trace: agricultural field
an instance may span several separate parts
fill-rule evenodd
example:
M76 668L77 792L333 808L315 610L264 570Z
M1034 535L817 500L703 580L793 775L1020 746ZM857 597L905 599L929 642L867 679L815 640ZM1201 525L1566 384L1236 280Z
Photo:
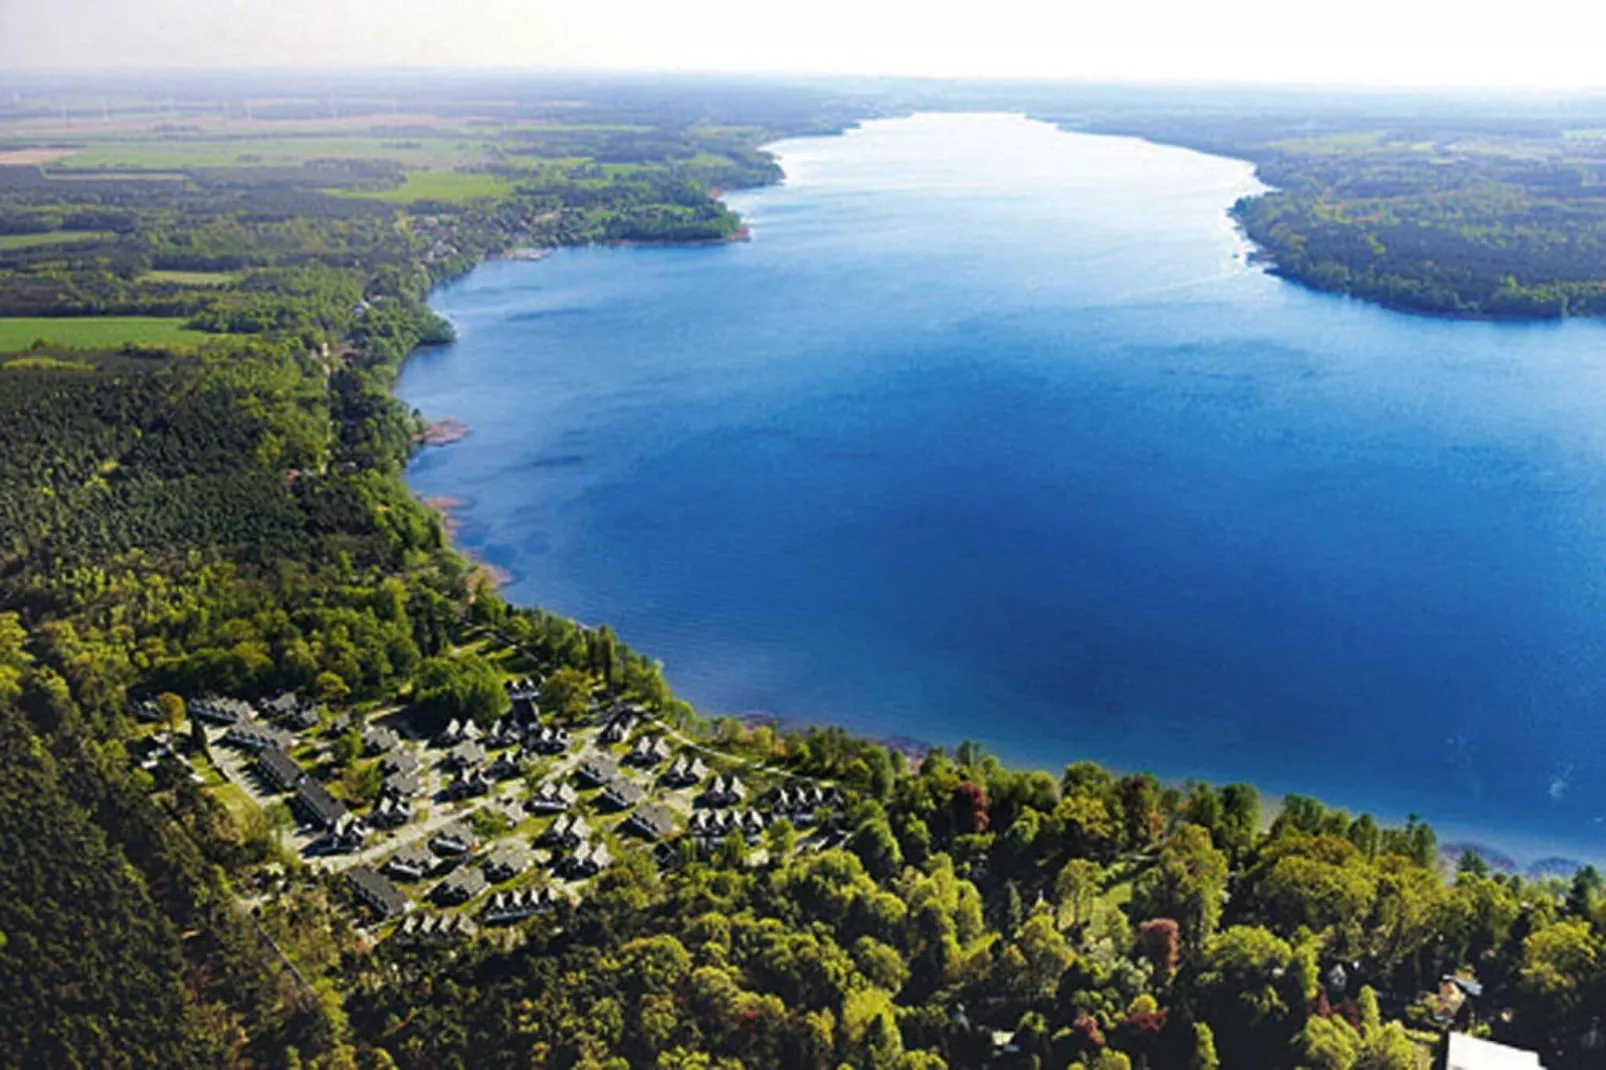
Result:
M58 345L76 348L115 348L127 343L162 345L194 345L210 337L207 333L184 327L185 319L177 317L122 316L94 317L0 317L0 353L21 351L30 347L36 339L43 338Z
M150 270L139 277L143 281L157 283L168 283L181 285L206 287L227 285L239 280L240 274L232 272L221 272L174 270Z
M54 163L53 171L144 169L149 170L222 167L298 165L309 160L334 158L345 159L388 160L414 167L453 166L489 161L491 154L484 140L434 137L342 136L156 138L92 141L79 151Z
M116 236L109 231L61 230L38 233L12 234L0 235L0 252L50 245L107 240Z
M396 203L407 203L423 200L429 200L458 203L507 194L514 188L514 183L506 178L491 174L447 171L408 171L403 184L396 189L372 192L338 191L341 195L362 197Z

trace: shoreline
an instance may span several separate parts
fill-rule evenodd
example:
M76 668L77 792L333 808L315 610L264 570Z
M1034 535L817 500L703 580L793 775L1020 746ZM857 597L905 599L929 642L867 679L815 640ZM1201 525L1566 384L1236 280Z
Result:
M454 512L469 505L468 500L451 495L415 496L420 503L441 518L442 530L449 548L462 556L472 564L473 570L487 577L494 588L499 591L517 581L517 576L508 569L485 561L479 552L462 544L458 537L462 524Z
M1545 836L1453 822L1440 824L1427 812L1422 817L1439 834L1441 853L1454 852L1448 863L1452 868L1462 849L1471 848L1498 869L1508 864L1512 871L1526 875L1541 869L1554 869L1562 859L1567 863L1606 860L1606 848L1560 843ZM851 720L780 715L751 710L737 714L724 714L706 706L699 711L705 716L729 716L746 725L768 724L784 731L834 727L902 754L916 764L929 750L942 749L951 754L963 737L942 744L905 735L885 735L854 726ZM461 521L453 514L469 503L450 494L418 499L441 515L449 545L492 578L499 590L517 579L509 570L485 562L477 550L461 542ZM1341 808L1353 815L1369 813L1384 825L1401 825L1404 819L1395 812L1345 804L1359 796L1317 796L1308 789L1277 792L1262 789L1263 781L1253 774L1240 778L1260 791L1268 822L1289 794L1310 794L1334 809ZM728 238L687 241L625 241L601 243L611 247L713 246L752 239L745 224ZM1059 770L1041 758L1018 761L1005 756L1007 751L988 746L987 750L1008 767L1020 770L1043 770L1058 779ZM1149 771L1084 755L1118 775ZM1419 314L1354 295L1332 294L1349 297L1392 312ZM1195 775L1182 778L1157 775L1163 785L1174 786L1202 778ZM1304 289L1321 292L1289 278L1285 280ZM1545 322L1549 320L1529 319L1514 322ZM1256 249L1260 247L1244 236Z

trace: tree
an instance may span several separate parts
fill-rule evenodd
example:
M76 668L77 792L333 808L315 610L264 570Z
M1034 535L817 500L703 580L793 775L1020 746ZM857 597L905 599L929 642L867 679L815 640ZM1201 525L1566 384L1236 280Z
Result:
M571 668L560 668L547 677L542 683L540 693L540 704L542 708L562 718L573 719L583 715L588 707L593 688L592 679L582 671Z
M511 704L498 673L490 663L476 653L454 658L440 657L427 659L421 665L414 679L414 706L437 727L454 718L468 718L484 726L509 709Z
M1175 921L1167 918L1159 918L1142 922L1138 927L1138 941L1145 958L1151 963L1156 979L1163 984L1168 982L1178 967L1181 943L1179 927Z
M163 692L157 696L156 700L162 721L170 733L177 731L187 714L186 705L183 698L170 692Z
M352 726L340 734L331 745L330 752L332 762L338 768L346 768L362 754L364 745L360 729Z
M1193 1047L1186 1070L1219 1070L1220 1062L1216 1051L1213 1033L1207 1024L1200 1022L1193 1025Z
M1141 877L1134 887L1134 907L1137 917L1175 919L1188 946L1197 947L1214 932L1220 917L1228 873L1228 865L1224 856L1213 848L1208 831L1199 826L1185 823L1163 842L1157 863Z
M338 702L350 696L351 689L345 678L336 672L326 670L319 673L314 680L313 687L314 692L321 701L330 702Z
M1070 926L1080 926L1090 919L1103 877L1103 870L1097 863L1088 859L1072 859L1063 866L1056 877L1053 890L1054 900L1060 912L1062 922L1068 914Z

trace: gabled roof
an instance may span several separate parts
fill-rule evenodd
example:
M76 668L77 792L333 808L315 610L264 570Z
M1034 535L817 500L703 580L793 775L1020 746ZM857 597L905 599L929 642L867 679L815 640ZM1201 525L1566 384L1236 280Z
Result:
M391 917L406 911L410 904L406 895L386 878L368 866L357 866L348 871L348 879L356 892L361 898L385 917Z
M380 766L382 773L387 775L401 773L409 774L418 772L420 765L419 759L411 750L399 749L388 753L381 759Z
M627 823L653 838L660 838L670 835L675 829L674 816L668 808L660 804L653 803L640 806L630 815Z
M646 792L632 781L622 776L617 776L605 782L601 788L602 795L615 806L622 808L638 805L646 799Z
M336 799L317 781L307 780L300 785L296 798L297 804L317 823L327 826L333 826L350 813L345 804Z
M433 894L436 898L457 901L465 901L479 894L488 886L486 875L480 868L466 866L455 871L440 882L436 887Z
M280 748L266 748L259 753L258 763L266 777L282 787L291 787L296 785L306 774L290 755Z

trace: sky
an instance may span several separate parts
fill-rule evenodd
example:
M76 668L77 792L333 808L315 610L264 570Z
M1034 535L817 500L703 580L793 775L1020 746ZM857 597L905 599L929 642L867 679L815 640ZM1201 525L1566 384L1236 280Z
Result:
M1578 89L1606 87L1599 42L1606 36L1606 3L1596 0L1345 0L1341 3L1306 0L848 0L0 0L0 39L7 43L3 70L120 67L255 68L456 67L1009 77L1128 82L1197 82Z

